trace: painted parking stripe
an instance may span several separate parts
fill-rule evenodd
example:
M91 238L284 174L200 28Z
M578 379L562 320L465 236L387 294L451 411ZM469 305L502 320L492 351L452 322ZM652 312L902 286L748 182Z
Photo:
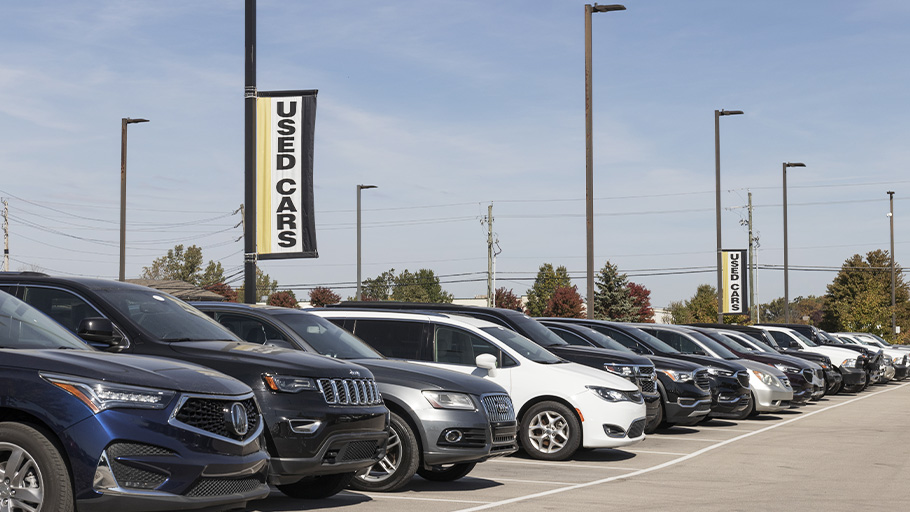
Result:
M764 428L738 436L716 444L705 447L697 451L649 468L642 469L628 474L605 478L594 481L551 490L514 498L489 503L479 506L460 510L455 512L471 512L493 508L578 489L589 487L622 479L626 479L675 465L721 447L771 430L809 417L819 413L859 401L864 399L908 386L910 382L898 386L863 395L810 412L802 414L791 419L770 425Z
M549 466L565 468L597 469L629 471L637 471L637 469L624 467L607 466L599 465L592 465L576 464L571 461L561 462L529 461L515 460L492 459L484 462L484 464L497 463L501 464Z
M652 454L661 455L682 456L689 455L685 453L673 452L654 451L646 450L641 450L629 448L624 448L624 451L635 453Z
M570 482L542 481L534 480L511 479L507 478L503 478L497 477L495 481L510 482L521 483L534 484L553 485L557 486L566 485L573 485L576 483Z
M492 504L488 501L467 500L457 499L429 498L404 496L378 493L358 492L360 491L351 494L355 496L366 496L372 499L406 500L417 501L443 502L473 504Z

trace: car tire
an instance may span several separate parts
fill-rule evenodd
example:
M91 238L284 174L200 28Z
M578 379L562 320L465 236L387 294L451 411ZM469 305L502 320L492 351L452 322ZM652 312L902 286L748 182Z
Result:
M372 466L357 473L351 483L351 487L358 490L378 492L395 490L407 484L417 471L419 466L419 446L418 441L409 424L402 418L393 412L391 416L391 429L387 451L385 457Z
M289 484L276 485L277 489L287 496L292 498L301 499L321 499L333 496L348 486L354 477L354 472L314 476L304 478L297 482Z
M19 489L26 491L10 498L3 508L11 510L46 510L58 512L72 512L74 508L73 490L66 462L60 452L48 436L43 431L29 425L11 422L2 422L0 426L0 463L6 475L16 475L9 482L11 491ZM8 468L9 460L19 460L19 468ZM28 492L40 489L41 493Z
M545 401L534 405L522 415L519 436L522 449L532 458L552 461L565 460L572 456L581 444L581 428L580 423L573 411L561 403L550 401Z
M417 470L417 474L426 480L440 482L445 482L457 480L467 475L476 465L476 463L457 463L454 464L430 466L429 468L421 468Z
M754 393L751 393L751 398L749 408L748 406L747 411L743 417L738 419L753 418L759 416L760 412L756 410L756 399Z

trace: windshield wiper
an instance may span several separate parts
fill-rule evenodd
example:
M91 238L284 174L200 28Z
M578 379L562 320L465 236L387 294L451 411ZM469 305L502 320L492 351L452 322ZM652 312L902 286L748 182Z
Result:
M196 340L192 338L185 337L183 338L165 338L161 339L161 341L166 342L179 342L196 341Z

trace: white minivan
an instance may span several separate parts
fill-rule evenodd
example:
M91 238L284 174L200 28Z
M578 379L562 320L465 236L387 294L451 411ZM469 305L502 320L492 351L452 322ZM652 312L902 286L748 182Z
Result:
M635 444L643 440L646 420L646 408L639 388L626 379L592 368L563 360L515 332L487 321L454 314L366 310L332 308L308 310L352 332L384 355L471 374L493 380L508 391L516 408L521 446L532 457L544 460L566 460L579 448L617 448Z

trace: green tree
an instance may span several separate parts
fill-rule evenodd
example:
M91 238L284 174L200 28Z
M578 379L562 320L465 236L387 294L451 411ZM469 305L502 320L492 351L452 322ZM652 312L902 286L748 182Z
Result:
M341 297L330 289L326 287L319 287L312 289L309 293L309 300L312 307L323 307L330 304L340 303Z
M828 285L825 297L825 307L821 323L822 329L836 331L862 331L891 336L891 269L889 252L881 250L867 252L865 259L859 254L855 254L846 260L832 283ZM903 280L902 269L895 262L895 299L898 324L903 332L910 323L906 313L909 293L907 284Z
M544 316L551 317L574 318L585 318L585 313L584 302L575 285L570 287L561 287L557 288L548 303L544 311Z
M412 273L407 270L404 271L395 278L391 299L397 301L428 303L451 303L454 297L442 289L439 279L431 269L421 269L416 272Z
M520 297L515 294L512 289L505 289L503 286L495 290L495 307L514 310L523 311Z
M202 287L219 283L223 283L225 279L223 265L219 262L215 262L210 260L204 271L196 284Z
M617 321L636 321L636 307L630 291L628 278L626 274L619 273L618 267L607 261L604 266L595 277L594 310L594 318Z
M260 301L263 297L267 297L276 292L278 288L278 284L276 280L272 280L269 275L262 271L262 269L257 266L256 271L256 290L255 301ZM245 294L244 285L242 285L237 288L237 293L240 300L244 300Z
M369 279L365 279L362 283L361 287L363 300L383 301L390 300L393 286L395 278L394 269L390 270L381 274L375 278Z
M713 323L717 321L717 300L716 289L712 286L708 284L703 284L698 286L695 295L689 299L683 302L679 301L675 301L671 303L668 309L671 316L671 322L675 324L681 324L699 322Z
M554 269L553 265L548 262L539 267L539 271L532 287L527 293L528 297L527 308L529 316L542 316L550 299L559 287L571 287L571 280L565 267L561 266Z
M181 244L169 250L166 255L154 260L150 266L144 267L141 275L143 279L166 280L179 280L198 285L202 274L202 252L200 248L194 245L186 248Z

